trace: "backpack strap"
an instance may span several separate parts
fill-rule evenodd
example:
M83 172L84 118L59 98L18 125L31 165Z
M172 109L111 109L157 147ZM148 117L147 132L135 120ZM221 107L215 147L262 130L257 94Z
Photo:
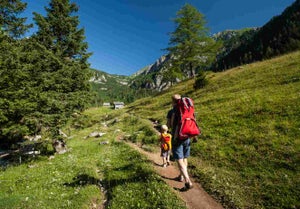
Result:
M193 107L193 102L191 98L187 98L187 101L189 105L189 107Z
M191 106L192 108L193 106L193 101L188 97L183 97L185 98L181 98L181 101L185 107L189 112Z

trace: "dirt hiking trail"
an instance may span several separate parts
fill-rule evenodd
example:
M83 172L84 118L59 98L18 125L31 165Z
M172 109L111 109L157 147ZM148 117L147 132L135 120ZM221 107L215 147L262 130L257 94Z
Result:
M161 167L162 161L160 154L160 148L158 148L156 152L151 153L144 150L137 145L132 143L127 143L132 147L147 157L151 161L153 162L153 166L156 171L170 187L174 188L179 195L184 201L188 209L223 209L222 205L215 200L207 193L204 190L199 183L196 183L192 177L190 177L193 183L193 188L187 191L178 191L184 186L184 182L179 182L174 179L179 175L179 170L176 162L171 162L171 165L167 167Z

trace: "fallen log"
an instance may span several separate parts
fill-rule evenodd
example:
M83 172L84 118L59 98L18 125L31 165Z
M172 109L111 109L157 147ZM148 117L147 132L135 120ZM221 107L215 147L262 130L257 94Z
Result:
M20 152L20 149L16 150L8 151L1 153L0 158L3 158L10 155L14 153L16 153Z

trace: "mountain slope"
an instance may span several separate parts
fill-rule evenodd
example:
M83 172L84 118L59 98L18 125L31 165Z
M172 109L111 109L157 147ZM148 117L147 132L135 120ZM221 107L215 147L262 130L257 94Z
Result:
M299 156L300 150L300 108L300 51L262 62L254 63L236 68L220 73L209 73L209 84L204 89L193 91L193 80L182 82L153 98L147 98L139 100L129 105L128 112L136 114L140 117L159 121L166 124L166 114L171 105L170 97L175 93L189 95L194 99L199 123L203 131L203 135L199 139L198 143L192 146L191 172L209 192L224 202L230 208L300 208L299 195L300 197L299 182L300 160Z
M247 41L241 42L239 46L234 48L219 59L214 68L219 71L225 70L242 64L249 63L266 59L286 53L294 51L300 49L300 0L296 0L293 4L285 9L281 15L274 17L262 27L254 34L248 36Z
M227 30L213 35L214 39L223 41L223 47L217 56L217 61L211 66L206 66L214 71L221 71L247 63L250 63L266 59L296 50L300 49L300 9L300 0L296 0L291 6L287 7L281 15L274 17L261 28L247 28L239 30ZM137 75L130 84L136 89L144 88L159 91L164 90L170 87L170 84L163 82L163 78L161 74L164 62L168 59L168 56L161 56L156 62L151 65L147 66L137 73Z
M128 76L116 75L109 74L99 70L91 69L93 73L92 72L93 75L90 80L92 90L95 94L95 100L96 106L101 105L105 102L110 102L119 101L128 102L133 100L130 100L130 96L132 92L128 84L129 82L129 78Z
M210 83L201 90L193 91L193 80L180 83L154 97L141 99L120 110L114 110L106 108L91 108L81 114L74 114L70 122L62 131L70 136L65 139L69 148L67 153L61 155L45 156L15 156L16 164L6 165L1 160L0 164L4 166L0 173L1 188L0 193L0 208L101 208L106 206L112 208L186 208L185 204L178 196L174 188L165 185L162 178L168 179L173 177L156 175L153 171L152 163L137 152L126 145L122 140L131 140L149 151L158 149L156 132L150 120L158 120L161 124L166 122L166 114L171 106L171 95L178 93L191 96L195 102L197 118L203 132L197 143L193 143L189 163L189 170L195 179L200 182L203 188L221 202L224 208L274 209L291 208L300 208L299 196L300 150L300 51L280 57L236 68L220 73L209 73ZM102 137L92 137L96 133L107 133ZM51 148L47 147L49 154ZM184 195L190 195L187 191Z
M135 89L140 89L142 88L147 89L151 89L157 91L161 91L166 89L170 87L170 82L167 82L163 81L163 77L161 74L162 71L165 63L169 60L169 56L165 55L163 55L152 64L143 68L136 73L134 75L130 84L131 87Z

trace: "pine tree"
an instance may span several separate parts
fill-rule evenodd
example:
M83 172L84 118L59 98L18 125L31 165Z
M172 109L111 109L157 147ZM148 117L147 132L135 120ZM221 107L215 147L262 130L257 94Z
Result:
M27 4L22 2L21 0L4 0L0 1L0 30L5 31L3 32L13 38L18 38L22 36L31 26L32 28L32 24L26 25L25 23L27 18L23 18L19 17L20 13L22 13L26 8Z
M37 40L47 48L51 50L63 59L68 60L76 60L85 63L90 55L90 53L87 53L88 44L84 40L85 38L84 33L84 29L78 29L79 21L79 17L74 15L74 13L78 12L78 8L76 4L72 3L68 0L51 0L48 7L46 7L47 16L45 17L37 13L34 13L34 19L39 28L36 36Z
M89 81L91 74L86 60L89 55L86 51L87 47L87 43L83 42L84 36L83 34L84 30L77 30L76 27L79 24L78 17L68 17L69 13L77 8L74 4L69 5L67 1L51 1L50 5L53 9L48 9L48 17L44 18L36 13L40 30L32 37L28 39L22 39L18 41L12 41L7 35L0 33L0 109L0 139L7 139L11 141L21 139L25 135L30 135L39 134L45 130L50 130L54 137L58 133L58 129L62 127L74 111L82 111L89 105L90 99L90 86Z
M6 36L0 34L0 38L1 42L0 49L6 52L1 54L0 59L0 124L1 128L0 133L0 139L3 138L13 141L21 139L25 135L30 135L39 134L46 129L55 136L60 128L62 127L74 111L81 111L85 109L90 102L89 91L88 74L80 68L80 63L66 63L51 51L32 39L25 39L21 41L21 44L17 42L12 43L8 40L1 38Z
M170 38L169 45L171 45L167 49L172 56L169 65L171 66L168 71L178 73L179 70L184 76L190 77L194 77L197 69L202 69L210 65L212 61L215 57L220 44L217 43L208 35L209 29L205 26L206 22L204 17L196 8L189 4L186 4L178 11L174 20L176 27L175 31L171 33Z
M48 86L44 88L45 92L52 92L52 97L58 103L52 105L57 105L56 109L58 113L63 112L68 116L75 110L83 110L89 101L90 91L89 79L91 74L87 60L90 55L87 51L88 45L84 40L84 29L78 29L79 23L79 17L73 14L79 11L76 4L72 3L68 0L51 0L48 7L45 8L47 13L45 17L34 12L34 19L38 27L38 31L34 38L41 44L51 51L56 56L60 59L58 67L54 68L49 67L51 71L49 73L48 81L45 81ZM48 101L47 97L51 95L43 97Z

